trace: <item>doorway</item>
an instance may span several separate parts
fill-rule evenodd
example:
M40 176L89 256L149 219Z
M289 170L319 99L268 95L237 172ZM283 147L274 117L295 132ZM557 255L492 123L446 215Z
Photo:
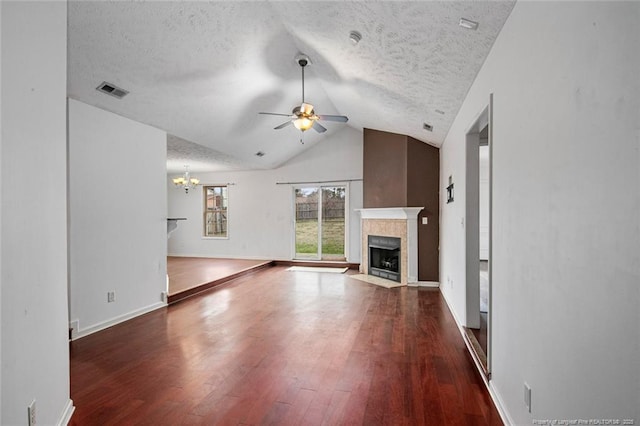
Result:
M485 373L486 377L490 378L491 350L491 224L492 174L492 95L488 105L471 125L466 135L466 204L465 208L466 258L466 311L465 326L466 336L475 359Z
M294 223L295 247L294 260L314 260L343 261L347 259L345 254L347 221L346 215L347 185L322 186L316 185L314 186L303 186L294 188L294 205L295 219Z

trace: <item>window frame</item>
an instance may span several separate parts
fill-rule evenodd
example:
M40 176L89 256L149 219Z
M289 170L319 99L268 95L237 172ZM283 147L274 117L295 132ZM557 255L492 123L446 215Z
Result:
M318 254L316 258L312 259L301 259L296 257L296 189L311 188L311 187L318 188L319 192L319 196L320 200L323 188L340 187L345 187L345 205L344 251L345 262L349 262L350 244L349 246L351 220L350 215L350 181L331 181L333 182L303 183L291 184L291 196L292 198L290 210L292 215L292 220L291 251L291 260L322 261L321 232L321 225L318 231ZM318 202L318 220L322 221L322 203Z
M229 184L202 184L202 194L201 198L202 202L201 211L201 233L202 231L201 238L207 240L228 240L230 235L229 222ZM226 188L226 209L222 210L225 214L226 230L226 235L222 236L206 235L207 227L207 215L208 211L207 202L207 193L209 188Z

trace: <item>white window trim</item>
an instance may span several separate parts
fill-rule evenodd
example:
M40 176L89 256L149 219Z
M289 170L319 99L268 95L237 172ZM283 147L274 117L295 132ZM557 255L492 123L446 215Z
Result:
M204 223L200 221L200 232L202 240L230 240L230 222L231 221L227 220L227 235L224 237L204 236ZM201 185L203 192L206 187L216 186L217 187L227 187L227 214L229 214L230 208L230 185L226 183L222 184L218 183L203 183ZM200 220L203 221L204 213L206 209L206 198L204 193L201 193L200 196L201 201L200 216Z

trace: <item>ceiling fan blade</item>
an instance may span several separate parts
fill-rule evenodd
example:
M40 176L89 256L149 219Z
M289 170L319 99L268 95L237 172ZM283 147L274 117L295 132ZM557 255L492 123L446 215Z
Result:
M324 133L327 129L319 123L317 122L319 121L314 121L312 126L314 130L315 130L319 133Z
M267 115L282 116L291 117L291 114L274 113L268 112L258 112L258 114Z
M346 122L348 121L348 117L344 116L336 115L318 115L319 120L338 122Z
M274 130L278 130L288 126L292 124L292 121L288 121L276 127L274 127Z

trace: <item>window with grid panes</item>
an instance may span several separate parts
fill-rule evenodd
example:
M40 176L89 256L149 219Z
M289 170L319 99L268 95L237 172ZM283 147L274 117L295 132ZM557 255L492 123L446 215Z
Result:
M228 230L227 226L228 222L228 190L227 185L209 185L203 186L204 202L204 237L224 238L228 238Z

